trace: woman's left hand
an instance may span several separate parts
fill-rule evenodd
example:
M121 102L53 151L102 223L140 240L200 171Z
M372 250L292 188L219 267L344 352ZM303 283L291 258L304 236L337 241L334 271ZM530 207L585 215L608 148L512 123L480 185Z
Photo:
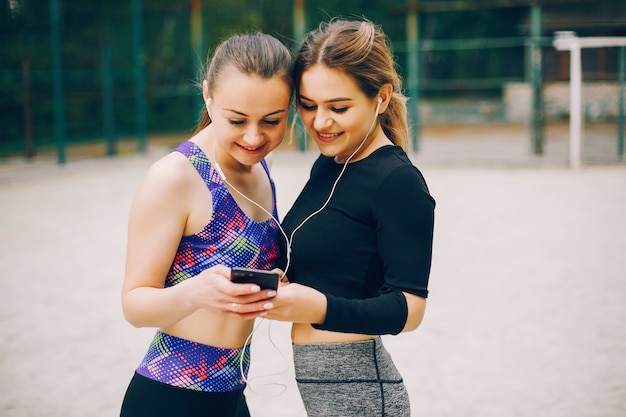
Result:
M289 284L289 282L288 278L283 270L279 268L273 268L271 272L278 274L279 278L279 286L281 286Z
M323 323L326 315L326 308L327 302L324 294L310 287L294 283L287 283L283 280L276 296L272 299L273 307L260 315L263 317L272 320L285 321L295 323L302 323L319 324Z

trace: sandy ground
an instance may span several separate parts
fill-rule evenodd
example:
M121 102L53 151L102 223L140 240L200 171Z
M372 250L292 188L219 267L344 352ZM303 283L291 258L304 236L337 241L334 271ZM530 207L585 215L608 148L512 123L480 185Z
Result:
M562 154L551 154L543 158L529 157L522 141L480 151L464 142L426 141L414 161L422 170L437 201L434 258L427 315L418 331L384 339L409 389L414 417L623 417L626 413L626 174L626 165L591 165L577 171L569 170ZM47 158L29 162L14 160L0 162L0 264L5 273L0 282L0 415L8 417L106 417L118 415L120 402L133 371L144 354L154 329L135 329L122 318L120 303L127 216L131 200L148 166L166 150L152 148L148 154L76 160L60 167ZM264 322L254 337L251 389L247 393L253 417L297 417L305 415L293 380L288 325ZM306 178L314 155L310 153L279 152L273 165L281 215L286 212Z

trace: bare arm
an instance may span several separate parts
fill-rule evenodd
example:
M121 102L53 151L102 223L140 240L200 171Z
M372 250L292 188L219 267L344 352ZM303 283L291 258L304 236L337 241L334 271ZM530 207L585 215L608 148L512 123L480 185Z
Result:
M129 219L125 276L122 294L122 302L125 319L137 327L147 326L164 327L177 321L192 313L195 309L189 301L184 299L184 287L163 289L165 278L175 254L178 242L183 233L186 220L185 206L181 203L186 193L178 185L183 184L183 177L176 169L181 166L169 155L150 168L139 189L132 204Z
M125 318L133 325L139 327L167 327L179 321L201 308L211 309L221 313L246 318L246 315L232 313L228 307L233 303L243 304L266 298L266 294L249 285L234 284L229 281L230 269L220 265L209 268L193 279L188 279L172 287L164 288L164 282L184 231L190 208L189 194L192 189L189 178L191 168L186 161L174 154L170 154L155 164L149 171L139 189L131 208L129 220L125 277L122 292L122 304ZM256 304L240 311L261 313Z

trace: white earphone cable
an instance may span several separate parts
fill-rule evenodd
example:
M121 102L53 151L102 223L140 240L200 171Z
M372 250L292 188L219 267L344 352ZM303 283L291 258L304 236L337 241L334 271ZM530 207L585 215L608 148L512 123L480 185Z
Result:
M215 141L213 141L213 162L220 178L232 189L245 199L259 208L271 218L277 225L286 242L286 263L283 274L280 278L281 281L285 277L290 265L291 259L291 247L294 235L305 223L325 209L334 194L339 181L343 175L350 161L360 150L366 142L375 126L382 99L378 97L375 116L364 138L356 149L346 160L338 176L334 182L329 195L323 205L317 210L308 216L294 229L289 237L287 235L280 223L271 213L258 203L244 194L228 181L216 158L215 146ZM252 337L265 319L261 318L258 324L252 327L253 329L245 340L244 347L251 343ZM244 358L241 354L240 365L240 371L244 382L250 384L248 379L245 375L243 366ZM270 331L271 321L268 327L268 337L271 343L286 361L285 356L276 345L271 337ZM287 389L287 385L276 383L269 385L277 385L283 389L274 396L279 396ZM209 98L206 103L208 113L212 120L210 108L211 99ZM267 377L279 375L285 373L288 369L274 374L266 375ZM250 390L254 391L250 385Z
M346 160L343 165L342 169L340 173L334 182L329 195L325 202L319 209L312 213L308 216L293 230L287 243L287 249L290 253L294 234L299 229L308 221L313 217L320 213L329 203L334 193L338 183L345 171L349 162L359 151L365 143L372 131L375 125L382 100L379 96L375 113L375 116L364 138L360 144L357 148ZM288 269L286 267L285 271Z

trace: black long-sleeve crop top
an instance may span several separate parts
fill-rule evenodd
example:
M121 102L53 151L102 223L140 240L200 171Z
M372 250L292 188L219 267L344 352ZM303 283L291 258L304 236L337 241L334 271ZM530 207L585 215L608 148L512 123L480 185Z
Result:
M323 206L342 167L329 157L320 156L313 165L309 180L282 222L285 232L291 239L291 260L287 274L290 281L313 287L326 295L328 303L325 323L314 327L336 331L370 334L399 333L406 322L406 301L401 293L405 292L426 298L431 264L435 201L431 196L422 175L398 146L384 146L363 159L348 165L328 205L320 212L299 226L305 218Z

